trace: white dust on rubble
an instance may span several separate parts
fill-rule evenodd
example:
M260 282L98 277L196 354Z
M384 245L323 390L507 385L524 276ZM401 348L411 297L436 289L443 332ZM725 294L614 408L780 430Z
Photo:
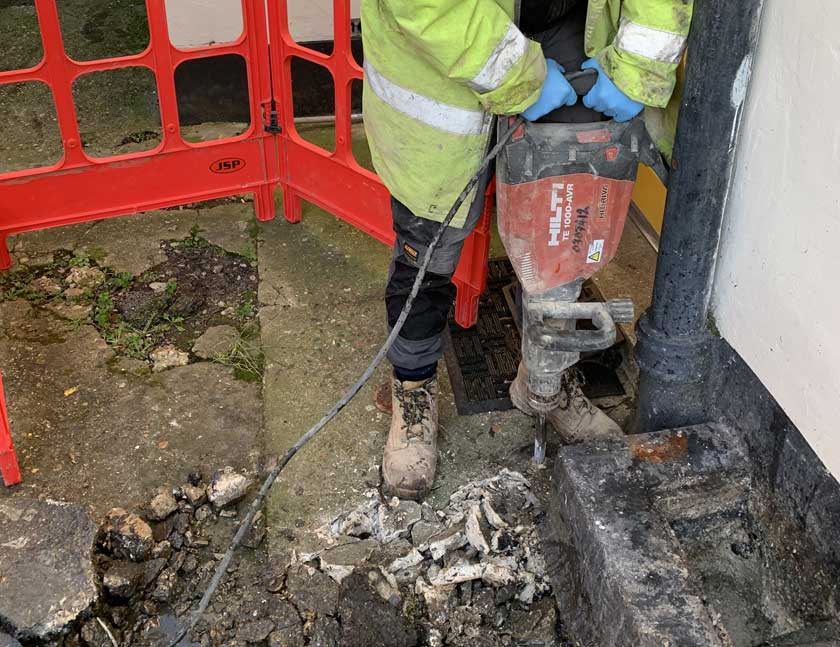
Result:
M534 524L534 514L539 505L528 480L520 473L503 469L498 475L468 483L452 494L447 505L442 510L433 510L429 505L395 499L384 503L373 490L365 503L339 516L318 529L319 545L314 551L294 553L292 562L318 563L321 569L339 582L368 560L375 550L401 546L403 551L384 568L401 584L410 586L433 608L438 591L447 590L456 584L479 580L486 586L497 588L512 586L516 589L515 597L523 604L530 604L550 590L544 557L540 549L537 529Z

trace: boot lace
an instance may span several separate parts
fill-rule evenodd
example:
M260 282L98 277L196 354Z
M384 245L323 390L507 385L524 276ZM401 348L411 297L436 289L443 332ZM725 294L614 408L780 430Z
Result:
M402 408L403 418L406 424L407 436L409 440L418 439L422 440L429 420L431 394L424 385L413 389L405 389L399 384L398 399Z
M594 414L594 407L582 391L582 387L586 382L585 377L579 369L575 368L570 368L562 375L562 391L565 396L564 400L559 406L560 409L565 410L572 408L576 413L580 414L585 413Z

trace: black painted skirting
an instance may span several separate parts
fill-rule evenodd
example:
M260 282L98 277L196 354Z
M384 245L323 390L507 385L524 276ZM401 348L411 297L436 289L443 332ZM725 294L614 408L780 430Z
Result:
M821 553L820 558L840 566L840 483L829 472L801 433L788 417L766 388L738 354L724 339L717 339L714 345L712 378L708 384L707 400L711 419L725 420L742 433L750 452L750 461L757 477L767 483L776 504L813 539Z

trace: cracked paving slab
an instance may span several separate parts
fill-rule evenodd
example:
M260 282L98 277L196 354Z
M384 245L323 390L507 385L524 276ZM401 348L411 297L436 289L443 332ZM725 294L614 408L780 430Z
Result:
M167 259L160 245L162 240L187 238L195 227L199 228L202 237L228 251L252 257L256 254L253 232L257 226L252 203L223 203L207 207L160 210L20 234L9 238L10 248L14 262L24 265L40 261L45 256L59 249L82 251L96 257L102 266L110 267L117 272L127 272L137 275Z
M44 502L20 497L13 501L0 500L0 622L9 627L22 639L45 639L60 633L98 599L98 592L91 560L97 527L83 507L50 501ZM4 643L0 632L0 645L15 643Z
M151 490L163 483L180 481L188 471L209 471L221 465L252 469L257 466L260 449L259 438L262 418L258 386L234 379L232 370L217 364L197 363L152 375L132 361L118 361L93 327L83 326L50 343L32 343L0 338L0 365L4 370L10 420L25 481L18 489L0 491L0 498L26 492L89 504L101 513L114 506L140 505Z
M137 274L162 261L160 241L187 237L197 224L203 237L227 250L250 255L257 239L261 336L266 366L262 385L235 381L230 370L217 364L197 363L151 375L146 364L116 357L92 326L62 320L43 309L16 302L0 303L0 366L4 370L14 435L24 471L24 484L12 492L0 492L0 498L25 494L47 495L82 502L100 513L115 506L138 507L161 484L181 482L190 470L211 471L227 465L252 471L268 456L281 454L324 414L367 365L386 336L382 295L391 253L388 247L315 207L305 204L303 222L293 226L281 218L265 223L255 222L251 203L155 212L17 236L13 244L17 262L30 262L57 249L102 250L100 265ZM365 492L379 484L379 467L391 417L374 406L374 393L389 377L390 367L385 363L339 418L294 459L277 483L267 505L269 547L273 560L286 556L328 519L363 502ZM440 506L467 480L497 473L503 467L528 472L533 442L533 423L517 411L458 417L442 362L439 478L429 500Z

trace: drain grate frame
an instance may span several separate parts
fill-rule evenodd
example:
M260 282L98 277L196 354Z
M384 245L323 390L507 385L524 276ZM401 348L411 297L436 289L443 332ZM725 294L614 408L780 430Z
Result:
M460 327L451 315L444 333L444 355L458 415L468 415L513 409L509 396L509 386L515 377L521 356L520 346L518 284L511 264L505 257L489 260L487 287L480 299L477 324L468 330ZM625 358L622 348L627 342L619 331L616 344L605 351L583 354L577 366L584 378L583 392L592 399L627 395L617 372ZM586 282L581 300L603 300L594 284Z

